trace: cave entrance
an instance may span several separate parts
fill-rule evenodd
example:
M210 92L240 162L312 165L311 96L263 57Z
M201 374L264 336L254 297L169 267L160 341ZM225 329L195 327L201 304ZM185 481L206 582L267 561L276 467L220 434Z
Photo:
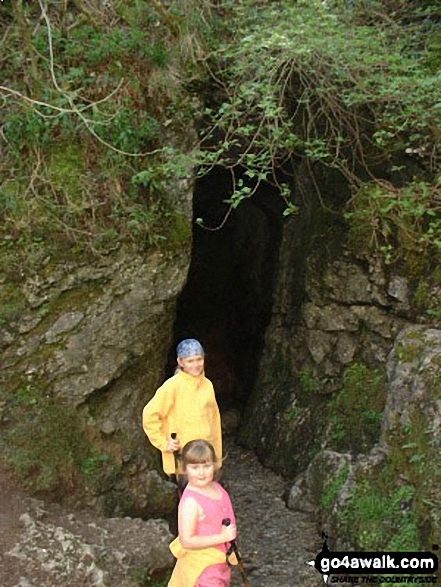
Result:
M227 216L229 206L225 202L233 193L233 179L230 172L221 168L215 168L196 182L193 203L193 249L187 282L178 301L174 333L174 344L168 368L175 364L175 349L177 342L185 338L198 338L206 350L206 374L213 382L221 411L235 407L242 412L255 382L263 348L265 331L271 315L273 285L281 235L283 203L275 187L262 182L253 196L241 203L237 209ZM199 218L203 219L205 229L194 222Z

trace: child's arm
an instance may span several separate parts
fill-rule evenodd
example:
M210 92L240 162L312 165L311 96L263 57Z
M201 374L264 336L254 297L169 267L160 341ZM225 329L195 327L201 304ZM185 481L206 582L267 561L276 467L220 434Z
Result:
M170 386L166 383L157 390L154 396L144 408L143 413L143 428L153 446L162 451L167 451L169 439L164 435L163 426L163 420L166 419L172 407L172 395L170 392Z
M219 409L216 401L215 394L213 388L213 397L211 415L211 421L213 437L213 444L218 462L217 464L219 468L222 466L222 436L221 421Z
M220 533L206 536L200 536L196 535L196 527L199 514L199 505L193 498L186 498L180 504L178 521L179 533L179 538L183 548L190 549L199 549L206 548L233 541L236 536L236 529L235 525L226 526L222 526Z

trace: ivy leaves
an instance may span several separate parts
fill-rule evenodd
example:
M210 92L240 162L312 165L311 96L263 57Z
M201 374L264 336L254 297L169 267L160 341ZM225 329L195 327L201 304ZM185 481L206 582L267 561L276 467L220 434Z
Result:
M429 176L440 168L437 153L441 124L441 110L438 97L441 73L429 65L427 47L433 46L434 33L429 1L422 14L418 7L402 4L392 13L383 2L354 2L309 0L256 3L242 0L229 6L230 35L220 39L210 59L210 70L219 90L220 102L214 100L204 112L201 157L203 174L217 164L227 168L242 178L227 201L233 209L253 194L259 181L267 181L277 186L286 203L285 215L297 212L287 185L279 185L280 170L286 170L293 157L301 157L339 170L353 187L355 197L346 217L358 233L371 231L371 242L381 247L389 261L398 258L397 246L417 251L438 251L439 229L434 217L439 213L438 187ZM383 181L375 178L379 161L393 167L393 156L405 153L418 157L427 177L418 178L402 191L391 186L385 189ZM420 198L423 183L432 196ZM369 177L369 187L365 189L365 177ZM393 242L392 234L402 236Z

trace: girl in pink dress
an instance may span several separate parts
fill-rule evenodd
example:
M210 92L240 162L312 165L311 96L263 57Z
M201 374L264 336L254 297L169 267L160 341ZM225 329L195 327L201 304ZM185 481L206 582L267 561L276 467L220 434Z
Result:
M171 550L178 559L168 587L229 587L231 582L231 570L226 561L226 553L230 542L236 538L236 527L234 511L228 493L213 479L216 468L216 456L212 445L205 440L200 439L187 442L182 452L182 460L183 468L188 477L188 484L182 495L179 506L178 521L179 537L171 544ZM223 523L228 517L231 522L228 526Z

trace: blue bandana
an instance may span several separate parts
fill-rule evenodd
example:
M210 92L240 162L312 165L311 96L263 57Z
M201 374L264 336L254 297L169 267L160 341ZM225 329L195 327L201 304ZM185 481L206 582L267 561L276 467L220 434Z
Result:
M205 355L204 350L201 344L195 339L186 339L178 344L177 349L177 358L185 358L196 355Z

